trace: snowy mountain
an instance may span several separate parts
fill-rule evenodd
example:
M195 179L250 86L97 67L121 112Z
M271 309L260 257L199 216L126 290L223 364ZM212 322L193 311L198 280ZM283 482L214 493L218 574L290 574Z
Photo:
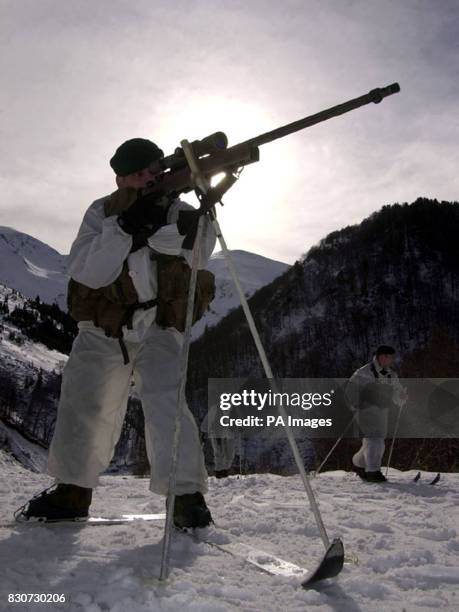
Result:
M346 377L365 362L378 344L394 344L403 358L405 376L442 376L438 367L433 374L433 368L441 364L444 370L453 368L445 363L445 351L438 351L422 364L420 351L426 352L441 339L450 356L456 355L459 349L459 261L457 241L459 230L459 204L420 198L412 204L386 206L360 223L329 234L283 274L254 294L249 301L253 313L258 322L275 374L286 377ZM241 307L224 318L194 345L194 358L190 362L192 374L196 368L195 387L200 376L204 387L208 377L239 377L261 373L260 363Z
M251 295L250 304L275 371L282 376L347 376L367 359L372 349L380 342L393 343L402 351L404 376L456 377L459 356L458 283L457 233L459 204L420 199L413 204L387 206L358 225L333 232L292 267L241 251L232 252L246 292ZM15 291L0 287L0 385L22 399L15 408L27 431L47 441L56 409L60 369L65 362L73 332L60 312L34 301L28 301ZM260 364L240 308L234 308L192 344L187 386L190 406L200 423L207 406L207 378L231 377L261 374ZM136 417L128 419L132 427L123 430L118 458L129 457L129 464L143 463L143 428L139 407L133 404L130 409ZM217 274L217 299L208 315L216 320L237 301L221 255L216 253L208 266ZM452 453L430 448L425 454L434 463L417 467L433 470L441 455L441 469L447 470L453 464ZM37 413L31 398L38 396L47 405L48 421ZM409 448L400 466L418 462L414 448ZM347 467L348 454L336 467ZM292 465L276 466L291 474ZM1 315L6 300L8 314ZM134 447L142 446L137 457ZM254 292L258 282L264 286Z
M38 295L42 301L51 304L55 301L61 308L65 308L68 277L66 271L66 256L60 254L52 248L39 240L9 227L0 226L0 282L7 286L20 292L25 296L33 299Z
M14 428L7 426L0 421L0 453L5 453L17 461L25 468L33 472L42 473L46 472L47 451L41 445L30 439L27 439Z
M24 466L31 467L27 452L18 452L14 436L21 434L30 442L34 442L46 449L49 445L53 432L58 402L62 372L74 333L69 326L69 316L53 307L29 299L0 284L0 418L8 428L0 432L0 447L10 450ZM109 472L147 473L149 469L145 448L143 415L138 397L133 392L129 398L126 417L113 460L109 468ZM282 444L277 443L275 454L267 442L262 452L247 441L244 445L244 471L253 471L256 467L263 470L270 469L279 473L291 473L292 469L290 451ZM307 464L312 464L313 456L308 442L300 448ZM208 441L206 445L209 468L214 464Z
M0 448L7 449L26 467L33 469L44 465L44 459L37 461L36 454L43 456L51 438L56 415L57 402L60 386L60 374L67 360L67 355L38 341L39 337L51 344L65 333L55 319L41 314L36 308L41 308L40 304L33 302L10 288L0 284ZM27 437L29 447L21 452L20 433ZM27 335L32 330L37 334L33 340ZM37 454L31 452L30 446L37 445ZM22 326L23 319L27 321L27 327ZM57 306L49 307L58 310Z
M62 309L66 310L66 301L68 277L67 272L67 256L62 255L44 243L37 239L8 227L0 227L0 282L32 299L39 295L42 302L50 304L56 302ZM235 287L227 269L221 252L217 252L212 257L207 268L216 275L216 296L209 311L205 315L193 328L193 338L197 338L204 330L206 326L210 327L214 325L239 303ZM230 251L245 293L247 297L282 273L289 267L287 264L245 251L235 250Z
M31 449L27 448L22 453L16 439L22 435L26 437L28 446L38 444L37 451L42 456L50 442L53 432L59 396L62 370L67 360L72 340L76 332L75 323L55 305L51 306L25 297L20 293L0 284L0 449L7 449L26 467L32 469L38 465L37 460L29 460ZM139 401L133 397L128 402L127 415L110 469L115 471L126 470L133 474L143 470L146 462L145 454L143 417Z
M51 349L42 343L31 340L18 324L10 319L10 315L16 311L21 311L25 309L33 310L35 304L19 292L0 284L0 369L8 369L12 372L17 372L26 366L36 370L40 369L48 373L61 370L67 359L67 355L60 351ZM59 332L59 323L53 320L53 325ZM37 321L41 318L37 313Z
M210 309L201 320L196 323L193 328L193 339L198 338L203 332L206 326L210 328L240 304L239 297L222 252L218 252L212 255L207 267L216 277L216 296L211 304ZM271 282L289 268L287 264L242 250L231 250L230 254L246 297L250 297L257 290Z
M420 198L411 204L385 206L360 223L331 233L279 277L253 294L249 302L275 376L290 378L348 377L368 360L378 344L393 344L398 352L400 373L406 377L457 378L459 358L459 257L457 237L459 233L459 203ZM207 405L208 378L264 377L260 360L242 310L238 307L191 345L188 378L194 412ZM458 453L453 440L431 440L420 456L420 446L405 439L394 457L396 467L418 467L420 460L429 457L432 463L424 469L454 469ZM342 443L333 458L340 468L350 469L350 450ZM323 457L326 453L326 442L319 454Z

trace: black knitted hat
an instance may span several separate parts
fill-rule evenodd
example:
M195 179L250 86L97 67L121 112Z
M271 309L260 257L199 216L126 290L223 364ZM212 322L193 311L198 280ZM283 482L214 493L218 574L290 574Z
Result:
M376 349L375 354L376 356L383 355L391 355L395 354L395 350L392 346L386 345L381 345Z
M110 165L114 171L119 176L125 176L141 170L148 167L151 163L165 156L163 152L156 144L149 140L140 138L135 138L126 141L118 147L114 155L110 161Z

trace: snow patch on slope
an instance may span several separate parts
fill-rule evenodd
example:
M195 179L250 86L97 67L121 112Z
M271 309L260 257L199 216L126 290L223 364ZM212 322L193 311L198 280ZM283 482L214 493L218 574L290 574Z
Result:
M204 317L193 326L193 339L198 338L203 332L206 326L211 327L215 325L233 309L240 305L239 297L222 251L213 254L206 268L216 276L216 296L210 306L210 310L206 313ZM231 250L230 254L243 289L244 295L248 298L254 294L260 288L270 283L288 269L290 265L242 250Z
M6 450L8 454L17 461L25 468L38 473L42 473L46 471L47 455L47 451L36 444L32 443L12 428L7 426L0 421L0 447L4 453Z
M0 332L0 366L11 370L16 369L18 372L25 367L32 367L49 371L62 371L67 360L68 356L55 350L50 349L41 343L30 340L15 326L9 322L1 321ZM26 301L23 295L19 293L14 293L11 288L5 286L0 284L0 302L8 301L10 313L15 307L23 308ZM19 342L11 338L12 335L20 340Z
M17 290L27 297L33 299L39 294L41 301L52 304L55 300L62 309L66 308L66 297L68 277L67 272L67 257L60 254L54 249L35 238L9 227L0 226L0 282Z

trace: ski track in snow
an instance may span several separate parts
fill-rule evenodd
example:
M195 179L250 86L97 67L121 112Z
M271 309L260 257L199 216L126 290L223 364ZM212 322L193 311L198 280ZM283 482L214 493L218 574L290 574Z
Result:
M154 610L172 612L274 611L301 612L307 610L347 612L449 610L459 610L459 572L457 561L459 542L457 474L443 474L440 483L433 487L427 484L430 474L423 473L419 484L410 482L416 471L402 473L391 469L392 483L382 486L363 483L356 476L342 472L327 472L312 481L330 537L342 536L346 552L357 554L360 565L346 564L339 577L306 591L299 587L297 578L271 577L235 558L181 534L173 534L170 579L164 585L158 582L164 522L138 522L134 524L98 527L72 525L38 526L17 525L0 529L0 561L2 569L0 592L0 610L50 610L70 612L143 612ZM299 477L257 475L221 480L210 479L207 500L217 524L229 531L208 530L208 538L218 542L239 540L310 569L323 550ZM164 500L148 491L148 480L127 476L103 476L94 496L92 516L164 512ZM52 482L50 477L28 471L0 450L0 523L9 522L14 509ZM7 593L63 593L68 601L64 604L7 604Z

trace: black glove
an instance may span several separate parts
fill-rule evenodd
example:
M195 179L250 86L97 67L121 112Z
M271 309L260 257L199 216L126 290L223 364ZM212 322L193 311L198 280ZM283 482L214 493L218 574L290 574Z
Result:
M199 210L180 210L178 216L177 222L177 226L178 230L181 235L186 235L196 229L202 212L198 209Z
M196 210L181 210L178 215L177 224L178 231L180 235L186 235L181 247L192 251L196 235L200 216L206 212L200 209Z
M149 228L143 228L138 232L132 235L132 244L130 252L132 253L148 245L148 241L149 237L159 230L161 226L153 226Z
M132 205L118 216L118 223L123 230L131 235L135 235L148 226L153 226L151 234L162 226L167 224L167 217L168 205L163 203L159 204L159 199L157 194L149 194L137 198Z
M180 234L185 235L185 239L182 244L183 248L191 250L193 248L198 226L200 216L205 214L210 211L221 196L220 192L217 193L217 188L211 188L207 194L201 193L198 196L200 204L199 209L185 210L179 211L177 222L177 227Z

